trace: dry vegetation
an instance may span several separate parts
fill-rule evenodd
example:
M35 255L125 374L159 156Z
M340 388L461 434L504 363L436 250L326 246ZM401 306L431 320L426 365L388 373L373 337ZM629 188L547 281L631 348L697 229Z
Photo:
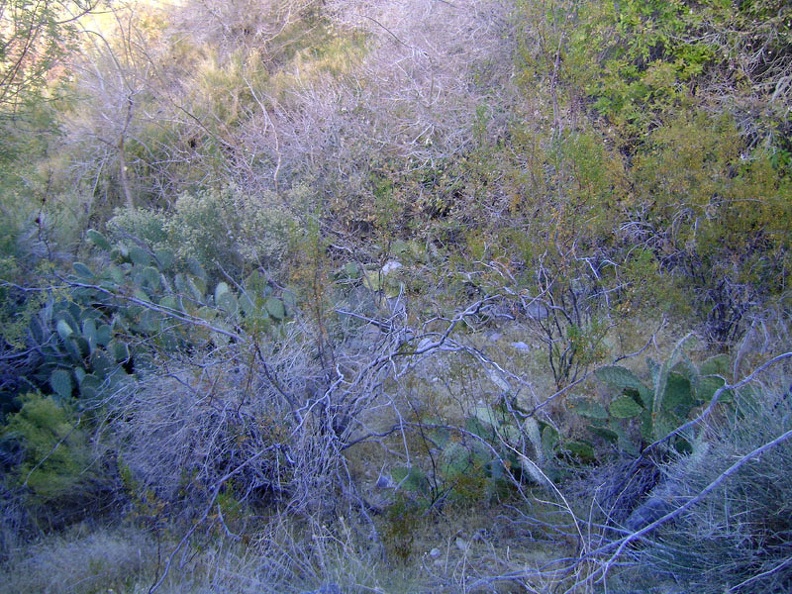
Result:
M790 307L792 12L781 0L742 2L415 0L388 2L293 0L187 0L179 4L42 2L38 13L6 0L1 5L0 232L0 592L559 592L789 592L792 584L789 488L792 425Z

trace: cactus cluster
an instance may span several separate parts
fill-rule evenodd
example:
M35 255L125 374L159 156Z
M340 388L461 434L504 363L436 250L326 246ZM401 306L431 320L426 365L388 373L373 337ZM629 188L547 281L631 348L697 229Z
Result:
M87 237L101 250L109 251L111 263L101 271L93 272L85 264L75 263L75 271L91 284L85 290L93 293L92 297L111 301L126 330L132 334L145 337L167 351L192 347L199 348L206 343L223 344L234 334L258 334L262 331L271 331L288 317L294 304L288 293L276 296L273 288L259 272L255 271L242 283L234 287L223 281L210 284L209 276L197 260L179 258L173 251L166 249L149 249L140 245L126 246L123 242L113 247L98 231L91 231ZM205 321L206 325L190 323L197 320Z
M63 287L50 290L49 297L30 320L27 332L27 344L36 355L19 374L27 379L22 388L52 394L64 400L72 398L85 402L116 388L134 372L152 367L155 351L173 352L198 349L225 344L234 336L260 336L262 332L276 332L294 305L286 295L278 296L263 276L254 272L242 285L232 288L226 281L209 288L207 275L196 261L180 262L172 251L164 249L153 250L141 245L111 244L99 231L89 230L86 236L100 254L98 266L76 261Z
M470 501L493 497L503 485L507 470L492 444L492 440L497 440L491 429L478 424L474 414L466 420L467 431L458 432L449 426L422 427L421 435L425 441L430 464L428 470L415 465L395 467L392 471L392 476L398 491L417 497L419 502L428 507L441 505L447 501ZM482 435L469 429L481 429Z
M129 345L118 333L111 320L102 317L101 312L91 306L66 298L50 300L30 322L30 337L40 357L37 367L31 375L32 383L39 388L47 388L54 394L64 399L76 396L83 400L95 398L103 389L115 386L124 378L131 369L132 354Z
M400 489L423 496L431 503L448 500L494 500L507 493L516 481L527 479L544 482L535 469L547 470L546 459L555 452L559 437L554 428L537 420L507 401L505 397L492 405L481 403L470 410L461 429L443 425L423 427L421 433L426 441L432 463L430 473L416 466L398 467L392 471L393 478Z
M628 368L617 365L604 366L596 370L595 375L612 391L607 403L587 398L572 398L567 402L572 410L589 421L589 428L592 433L617 445L621 451L631 455L637 455L648 445L663 439L687 421L696 409L709 402L716 391L726 383L725 376L728 371L728 357L721 355L714 356L697 365L685 354L684 347L691 337L685 337L676 347L668 359L663 364L647 359L650 381L646 382ZM678 435L668 441L668 445L680 451L690 450L693 435ZM730 395L724 394L720 399L725 402Z

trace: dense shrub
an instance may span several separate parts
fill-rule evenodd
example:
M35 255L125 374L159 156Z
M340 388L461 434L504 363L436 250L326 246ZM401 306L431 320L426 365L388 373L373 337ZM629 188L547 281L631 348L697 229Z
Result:
M787 592L792 582L788 553L792 530L788 500L792 421L792 402L788 386L788 375L780 366L757 380L757 372L736 391L718 391L722 401L676 437L685 436L691 441L684 453L646 449L638 457L622 458L587 471L580 499L589 511L589 522L600 527L592 541L597 568L587 579L606 580L617 589L627 584L653 592L664 592L673 582L688 591L719 593L726 590L737 592ZM695 384L705 384L701 377Z
M80 419L69 404L36 394L30 394L22 399L22 409L10 417L1 434L4 459L13 463L8 469L7 487L20 490L29 509L35 510L34 515L45 524L52 523L56 526L95 511L103 494L112 482L112 476L103 476L104 467L99 450L92 445L88 434L81 425Z
M118 209L108 225L114 239L131 246L139 244L152 251L169 250L177 259L179 267L184 268L188 262L196 263L215 280L227 279L228 275L239 277L260 266L277 273L297 230L296 212L308 206L304 188L297 188L281 196L269 190L250 195L232 186L219 190L207 190L194 193L184 193L176 200L172 211L144 209Z
M789 561L789 547L792 540L792 516L788 494L791 488L792 449L787 440L748 462L699 503L649 537L645 547L637 553L637 560L644 569L678 581L696 592L720 593L724 591L782 593L792 589L792 568ZM682 459L667 469L668 479L680 487L674 501L683 502L698 495L739 459L792 429L792 402L787 387L779 382L739 399L734 412L713 428L714 438L703 454L696 458Z

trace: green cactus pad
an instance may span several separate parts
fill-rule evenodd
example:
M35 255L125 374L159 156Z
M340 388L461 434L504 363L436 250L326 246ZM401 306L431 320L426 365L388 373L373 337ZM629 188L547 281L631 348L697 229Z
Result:
M68 370L60 369L56 369L51 373L49 381L51 387L54 393L63 398L70 398L71 396L74 385L72 379L72 374Z
M622 419L628 419L638 417L645 409L632 398L628 396L623 396L618 398L611 403L609 408L610 414L613 418Z

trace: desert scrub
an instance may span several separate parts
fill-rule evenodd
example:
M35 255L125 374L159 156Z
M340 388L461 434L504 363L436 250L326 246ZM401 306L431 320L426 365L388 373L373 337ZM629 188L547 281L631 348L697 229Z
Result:
M239 277L242 272L262 265L277 271L280 262L286 255L292 235L296 232L297 224L286 205L301 200L302 187L291 190L282 196L270 191L252 194L245 192L234 186L228 186L221 189L184 192L177 198L171 211L144 209L118 209L107 225L111 233L111 240L127 244L129 248L143 246L150 251L169 250L175 254L177 267L184 268L187 262L194 261L211 274L222 276L221 270Z

